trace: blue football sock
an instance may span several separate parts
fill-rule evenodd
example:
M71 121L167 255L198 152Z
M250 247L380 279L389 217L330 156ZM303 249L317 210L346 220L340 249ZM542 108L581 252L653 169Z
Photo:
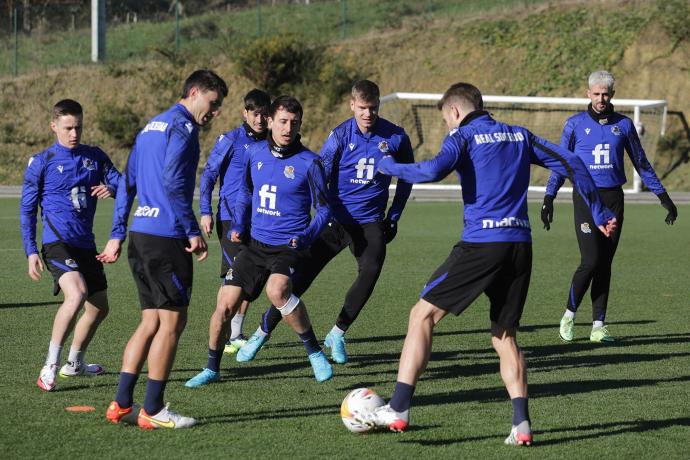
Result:
M403 412L409 409L411 405L411 401L416 387L402 382L396 382L396 386L392 397L389 404L391 408L397 412Z
M167 381L154 380L149 378L147 382L146 395L145 394L144 409L148 415L154 415L161 411L164 407L164 392Z
M223 356L222 349L218 350L214 350L210 348L208 350L208 357L207 368L215 372L219 372L220 368L220 364L222 356Z
M118 388L115 400L121 408L131 407L133 403L133 392L139 375L125 372L120 373Z
M321 348L311 326L306 332L299 334L299 336L303 343L306 349L308 355L321 351Z
M515 426L521 425L520 424L525 421L530 422L528 407L528 398L524 397L518 397L516 398L510 399L513 407L513 414L512 425Z

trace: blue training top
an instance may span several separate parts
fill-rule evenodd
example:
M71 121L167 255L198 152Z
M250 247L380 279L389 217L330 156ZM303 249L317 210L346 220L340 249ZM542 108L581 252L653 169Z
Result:
M648 188L658 196L666 191L663 187L647 158L633 123L630 118L611 110L598 115L590 106L589 110L574 115L567 120L564 127L560 145L577 155L586 165L597 187L602 188L620 187L627 181L624 168L624 149L628 153L633 165ZM554 171L547 182L546 195L555 196L565 180L564 176Z
M275 246L287 245L293 237L298 239L299 248L307 248L324 228L330 217L330 211L326 202L324 170L318 156L297 141L290 146L289 153L283 154L276 152L266 140L253 144L247 151L245 157L244 179L241 183L236 203L235 213L237 220L232 229L242 234L250 223L252 238L262 243ZM310 213L312 206L317 210L313 220Z
M413 163L414 159L409 138L403 129L384 119L378 118L370 133L364 134L359 130L355 119L351 118L341 124L330 133L320 153L329 185L328 190L328 200L336 220L343 224L357 223L361 224L383 220L388 200L391 177L377 172L379 162L385 155L391 155L400 163ZM388 218L394 221L399 220L413 185L402 180L397 185L394 199L388 212Z
M232 221L237 192L244 173L244 156L247 149L253 144L261 140L256 134L244 124L219 136L210 154L200 180L200 207L201 215L212 215L212 192L216 181L220 178L217 219L223 221Z
M137 136L135 144L130 154L121 182L121 190L125 193L118 193L113 218L113 226L111 238L125 240L127 221L135 195L138 196L138 206L134 214L131 231L173 238L188 238L201 235L192 207L199 153L198 128L191 113L181 104L177 103L168 110L154 117Z
M593 212L594 220L599 226L615 216L602 205L597 190L582 161L568 151L533 134L523 127L508 125L494 120L485 111L476 111L467 115L458 128L452 130L444 140L439 153L431 160L413 164L396 164L392 158L384 158L379 165L379 170L413 183L438 181L455 169L461 182L464 205L464 227L461 239L466 242L531 242L531 235L527 209L527 194L530 177L530 165L535 164L554 170L570 178Z
M104 183L116 193L120 175L109 158L100 148L86 145L78 145L73 150L56 143L30 158L25 173L20 204L20 225L24 249L27 256L38 253L36 237L37 208L40 203L43 228L42 237L43 244L61 241L72 246L82 248L95 248L95 238L93 232L93 222L98 198L91 195L91 187Z

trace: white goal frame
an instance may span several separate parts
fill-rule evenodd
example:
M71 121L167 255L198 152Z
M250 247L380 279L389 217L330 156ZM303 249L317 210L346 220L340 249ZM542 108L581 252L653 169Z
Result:
M512 103L519 104L564 105L581 105L584 110L591 101L587 98L545 97L513 96L482 95L484 102ZM666 100L628 99L621 99L615 98L615 107L633 108L633 122L639 134L641 123L641 109L646 108L662 108L662 114L660 136L664 136L667 118L668 104ZM380 98L382 108L388 101L403 100L438 102L444 94L438 93L424 93L396 92L384 96ZM414 188L420 190L461 190L461 185L443 184L415 184ZM632 187L623 191L627 193L641 193L642 185L640 176L634 171ZM530 186L528 190L536 192L545 192L546 186ZM562 187L559 191L572 192L572 187Z

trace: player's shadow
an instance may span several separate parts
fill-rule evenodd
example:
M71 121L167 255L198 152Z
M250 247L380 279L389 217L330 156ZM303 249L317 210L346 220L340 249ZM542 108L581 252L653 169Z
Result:
M536 442L532 445L537 447L542 446L555 445L582 440L591 441L592 439L603 438L622 434L651 432L679 426L684 427L690 427L690 417L680 417L671 419L622 421L597 424L590 424L579 426L570 426L545 430L534 431ZM506 433L495 433L490 435L445 439L424 439L418 440L402 439L402 443L419 445L428 447L445 446L462 443L500 439ZM549 439L549 434L558 434L557 439Z
M61 304L61 302L55 301L46 301L44 302L25 302L17 303L19 302L11 303L4 303L0 304L0 309L24 308L33 307L39 307L52 305L56 305L56 306Z

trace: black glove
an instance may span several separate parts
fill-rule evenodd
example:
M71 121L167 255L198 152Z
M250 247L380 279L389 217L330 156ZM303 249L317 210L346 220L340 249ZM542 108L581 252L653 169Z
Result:
M668 211L665 221L668 225L673 225L676 219L678 214L677 209L675 205L668 194L668 193L664 192L658 196L662 206Z
M385 243L387 244L391 242L395 237L397 233L397 221L394 221L389 218L385 218L383 222L383 228Z
M555 197L550 195L545 195L543 203L541 210L541 219L544 225L544 227L547 231L550 230L550 225L553 221L553 212L554 214L553 206L553 202Z

